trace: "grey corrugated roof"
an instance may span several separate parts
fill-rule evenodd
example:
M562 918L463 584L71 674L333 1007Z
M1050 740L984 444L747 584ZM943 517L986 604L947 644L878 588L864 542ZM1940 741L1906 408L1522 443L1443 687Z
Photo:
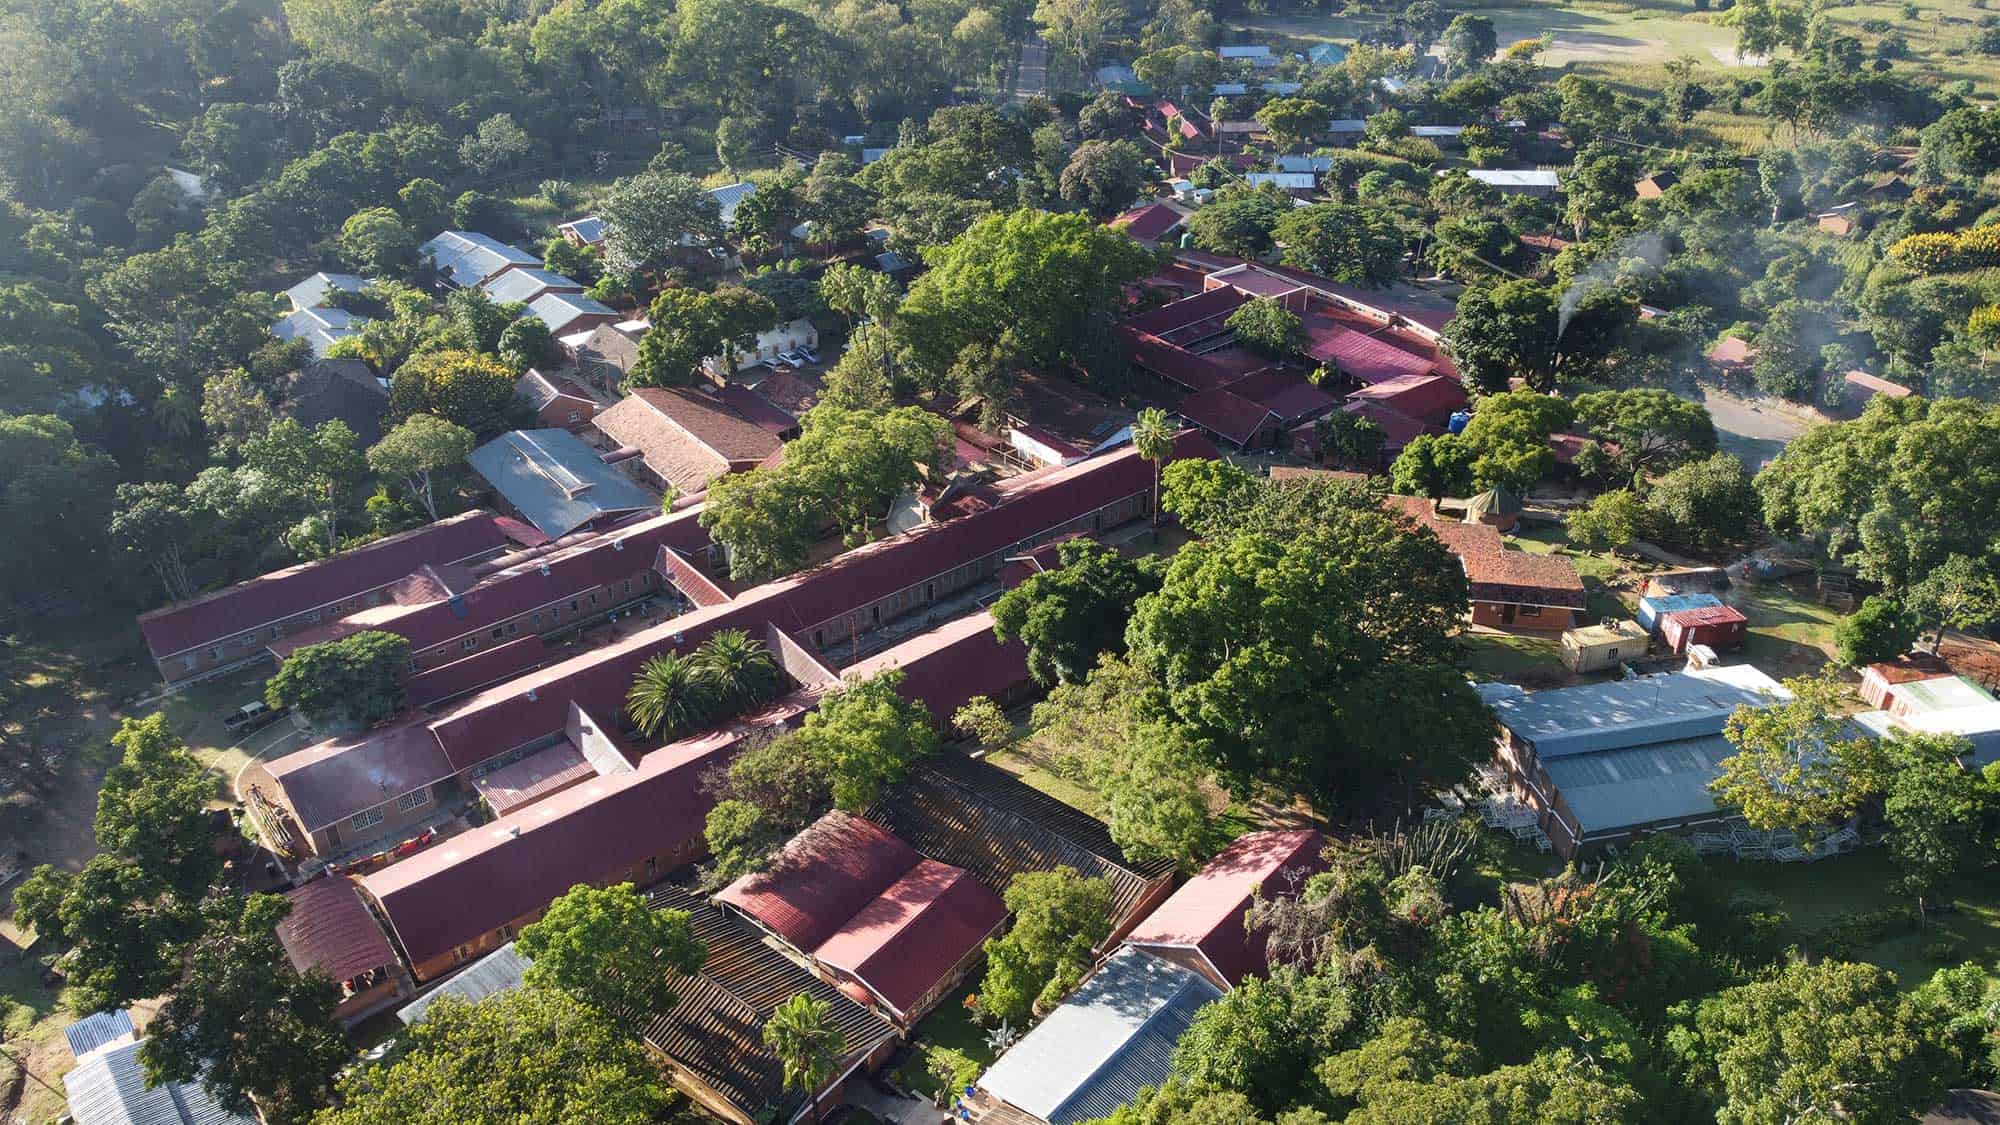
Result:
M1477 685L1476 689L1515 738L1529 742L1546 766L1552 758L1705 736L1720 732L1730 715L1740 706L1766 707L1790 696L1782 686L1752 666L1739 665L1670 673L1529 693L1505 684Z
M323 358L331 345L336 341L358 334L369 318L354 315L345 310L331 307L315 307L294 312L276 322L272 328L272 334L282 340L305 339L315 358Z
M711 189L707 193L717 201L719 222L726 228L733 223L736 211L741 202L755 193L755 184L748 182L740 182Z
M474 469L538 530L556 539L605 514L656 509L659 499L602 461L598 452L564 429L513 430L475 449L469 459Z
M544 269L525 267L508 270L482 284L481 288L495 303L525 302L540 294L544 290L582 292L585 287L567 276Z
M490 996L521 987L526 969L532 964L531 959L518 951L514 942L510 941L397 1011L397 1016L406 1025L414 1025L422 1021L430 1006L441 998L452 997L474 1005Z
M540 319L549 326L552 333L561 333L580 318L593 315L617 318L616 310L596 300L577 293L549 292L535 298L528 306L528 314Z
M1127 946L1112 956L1074 994L990 1067L978 1082L990 1095L1055 1125L1066 1125L1105 1116L1133 1100L1142 1087L1160 1085L1169 1074L1173 1049L1199 1008L1222 995L1214 985L1190 970Z
M335 290L358 293L368 284L367 280L357 275L338 273L317 272L286 290L286 295L294 310L313 308L325 302L329 294Z
M1679 819L1716 812L1717 807L1706 785L1719 774L1720 763L1737 751L1721 733L1636 747L1544 760L1544 767L1586 835L1658 821Z
M1560 182L1558 174L1554 171L1526 170L1495 170L1473 169L1467 173L1472 179L1495 186L1531 186L1558 187Z
M431 260L440 274L453 284L462 287L473 286L511 266L539 267L541 258L482 234L463 231L445 231L423 244L419 252Z
M587 244L594 244L603 241L607 232L607 223L599 216L588 216L559 226L559 230L573 233Z
M103 1047L83 1059L63 1079L75 1125L255 1125L254 1119L226 1111L198 1085L165 1084L149 1087L138 1057L141 1041Z
M1278 171L1289 173L1324 173L1331 170L1333 162L1332 157L1281 155L1276 158L1275 163Z
M64 1028L64 1034L75 1058L80 1060L97 1048L136 1034L128 1009L121 1008L92 1014Z

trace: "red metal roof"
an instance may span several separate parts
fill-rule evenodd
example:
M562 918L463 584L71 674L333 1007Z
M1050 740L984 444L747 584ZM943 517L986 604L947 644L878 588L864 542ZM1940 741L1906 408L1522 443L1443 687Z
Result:
M788 842L768 870L745 875L717 894L717 901L738 909L803 952L811 953L919 863L922 857L901 840L871 821L835 810L828 813Z
M1130 360L1133 364L1193 391L1204 391L1220 387L1233 379L1232 373L1219 365L1156 336L1134 330L1128 325L1118 329L1126 341Z
M277 937L294 967L302 973L317 967L336 983L352 980L369 971L397 966L397 958L380 926L364 902L353 879L330 874L285 893L293 908L276 928Z
M534 556L522 556L504 570L481 577L477 584L458 595L411 605L389 604L360 610L340 620L272 642L269 648L282 660L304 645L323 642L365 630L383 630L407 638L417 652L595 589L633 578L652 568L656 551L664 545L700 550L710 539L699 523L699 510L691 508L668 515L653 516L591 538L575 548Z
M1245 377L1227 387L1231 392L1260 404L1276 414L1284 425L1288 425L1329 412L1341 404L1339 400L1313 384L1296 370L1281 368L1269 368Z
M1276 424L1279 420L1276 414L1266 406L1237 394L1229 388L1218 387L1188 395L1180 404L1179 413L1195 424L1239 446L1247 445L1267 423Z
M1332 364L1341 372L1363 383L1381 383L1398 377L1431 374L1438 366L1434 359L1418 355L1378 335L1369 335L1341 325L1317 321L1307 326L1308 341L1307 354L1323 363Z
M1160 335L1201 322L1226 316L1251 300L1246 294L1232 288L1209 290L1134 316L1123 322L1124 327L1137 332Z
M565 739L552 746L536 752L500 768L473 778L472 784L496 816L505 816L536 801L597 776L597 771L572 742Z
M1862 392L1862 397L1870 397L1880 395L1895 398L1909 397L1913 393L1909 388L1860 370L1849 370L1843 374L1844 382L1850 387L1855 388Z
M326 827L422 787L450 778L455 772L431 733L421 722L409 721L393 726L332 738L264 764L280 788L283 798L307 832Z
M992 490L1003 502L994 507L872 543L842 555L813 570L748 590L727 604L703 608L643 629L610 644L476 695L430 725L449 757L461 769L562 729L572 700L593 714L619 711L639 665L663 651L691 649L719 628L740 628L760 637L770 623L809 640L811 628L987 554L1006 549L1127 496L1151 492L1153 467L1128 446L1075 464L1003 481ZM1209 440L1189 431L1177 439L1175 458L1218 456Z
M843 924L813 951L814 959L860 978L900 1014L907 1014L1006 919L1008 912L1000 897L961 868L924 858Z
M1350 396L1351 400L1372 400L1382 402L1407 415L1432 424L1440 424L1453 412L1464 408L1469 400L1460 381L1442 376L1413 374L1399 376L1359 389Z
M706 816L714 801L700 782L706 770L726 762L751 734L792 723L810 706L817 693L798 691L751 718L669 745L644 756L633 771L604 776L554 795L365 877L361 884L379 904L412 963L421 964L548 904L575 884L607 878L671 848L699 848Z
M482 649L469 656L408 677L404 682L407 701L411 707L428 708L445 701L515 677L545 662L549 657L548 649L538 634L529 634L499 645Z
M289 568L139 616L140 629L154 658L160 659L231 638L274 622L371 591L407 576L425 564L458 562L506 547L509 540L500 522L490 512L474 511L382 540L325 560Z
M801 425L794 415L770 401L759 390L735 383L727 383L718 390L718 397L739 415L770 434L783 435L796 432Z
M1724 624L1747 622L1747 617L1737 609L1727 605L1712 605L1680 610L1660 615L1662 622L1671 621L1685 629Z
M1183 223L1184 217L1179 211L1163 203L1154 203L1128 211L1111 220L1110 225L1124 230L1135 239L1148 242L1155 241Z
M1268 898L1299 892L1306 877L1324 869L1325 837L1316 830L1254 832L1237 839L1136 927L1127 939L1127 943L1199 949L1231 985L1268 971L1262 932L1252 935L1245 928L1244 917L1256 893Z
M982 611L927 631L846 668L847 677L864 680L895 667L905 674L899 693L924 704L939 723L948 722L957 709L976 696L1001 697L1029 681L1025 646L1018 640L1002 643L995 636L990 611ZM1051 558L1046 567L1053 570L1056 562Z
M1359 415L1375 421L1385 431L1385 449L1391 451L1402 449L1420 435L1441 432L1439 428L1425 423L1383 403L1364 399L1349 402L1342 408L1344 412Z

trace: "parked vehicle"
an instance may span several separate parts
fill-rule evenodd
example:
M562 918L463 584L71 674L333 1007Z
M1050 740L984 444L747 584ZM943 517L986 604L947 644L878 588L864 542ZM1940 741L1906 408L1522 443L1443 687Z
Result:
M809 363L813 364L817 364L821 362L819 354L812 347L802 346L795 350L801 356Z
M283 713L283 709L274 709L261 700L245 704L223 717L224 727L231 732L246 733L260 728L275 720Z

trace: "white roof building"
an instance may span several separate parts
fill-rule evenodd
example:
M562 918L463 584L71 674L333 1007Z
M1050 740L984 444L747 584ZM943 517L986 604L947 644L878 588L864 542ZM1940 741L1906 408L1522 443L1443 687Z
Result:
M509 269L520 267L539 267L542 263L539 257L482 234L460 231L445 231L420 246L420 254L431 262L445 281L456 287L475 286Z
M1560 186L1559 174L1552 170L1499 170L1473 169L1466 173L1471 179L1503 190L1512 189L1553 190Z
M315 307L298 310L282 318L272 326L271 332L280 339L287 341L302 339L306 341L314 358L324 358L335 341L358 335L368 319L335 307Z
M331 294L336 291L358 293L369 284L368 280L353 274L317 272L284 291L293 311L301 311L326 305Z
M72 1046L84 1046L76 1067L62 1077L74 1125L256 1125L254 1118L227 1111L198 1084L149 1084L138 1056L143 1040L134 1036L128 1011L96 1013L64 1030Z

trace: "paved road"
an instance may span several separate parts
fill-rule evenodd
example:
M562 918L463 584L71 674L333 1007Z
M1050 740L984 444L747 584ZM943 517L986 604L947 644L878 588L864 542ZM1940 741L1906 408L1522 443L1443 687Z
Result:
M1047 73L1048 47L1038 39L1031 39L1023 43L1021 48L1014 94L1016 100L1024 101L1030 98L1045 95L1047 91Z
M1753 473L1766 461L1774 457L1792 440L1816 424L1812 416L1802 408L1769 400L1746 399L1710 385L1703 385L1697 393L1714 421L1720 446L1741 459Z

